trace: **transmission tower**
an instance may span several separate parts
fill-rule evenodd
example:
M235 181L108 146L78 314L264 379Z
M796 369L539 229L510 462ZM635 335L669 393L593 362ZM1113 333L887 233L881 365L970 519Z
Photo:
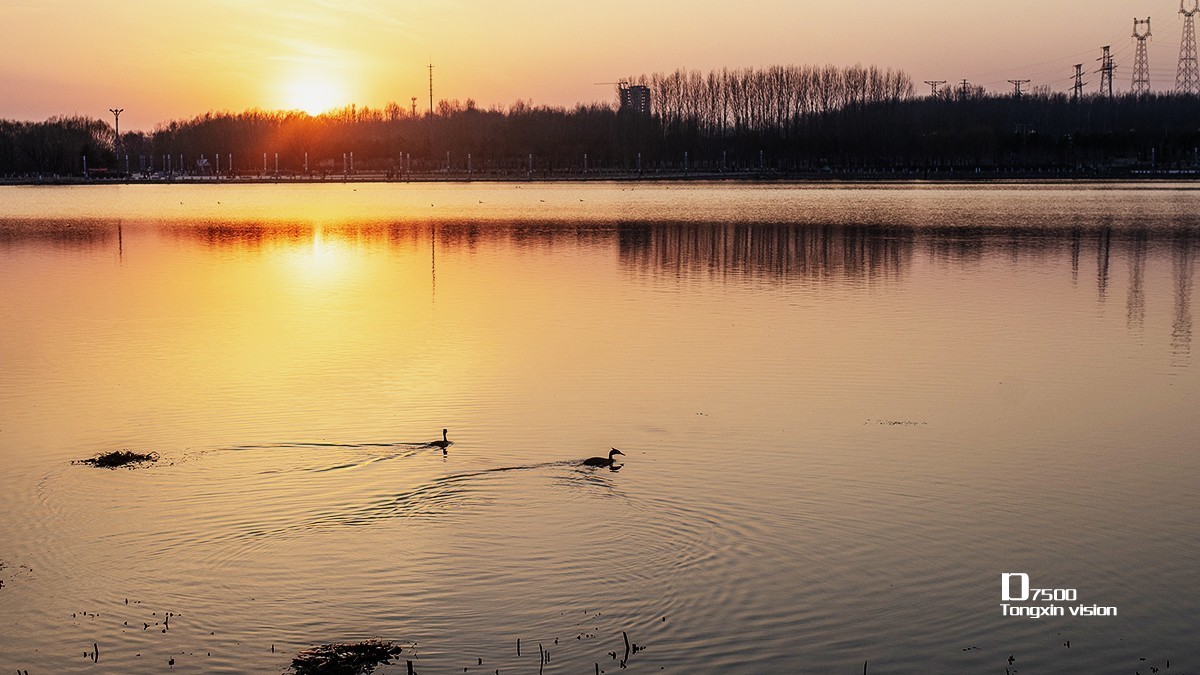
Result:
M970 85L968 79L963 79L959 88L960 96L961 100L965 100L968 98L970 90Z
M1011 78L1008 82L1014 85L1014 94L1015 98L1020 98L1022 95L1022 86L1031 82L1027 79L1019 79L1011 80Z
M1111 55L1110 46L1103 46L1103 56L1097 60L1101 61L1101 67L1097 72L1101 73L1100 90L1100 95L1113 96L1113 75L1116 68Z
M1132 82L1132 94L1149 94L1151 90L1146 41L1151 37L1150 17L1143 21L1135 18L1134 23L1132 37L1137 40L1136 54ZM1144 34L1140 29L1144 26Z
M1176 86L1176 93L1200 94L1200 65L1198 65L1194 20L1195 15L1200 12L1200 0L1192 0L1192 9L1185 9L1185 0L1180 0L1180 13L1184 15L1184 26L1177 71Z
M1082 97L1084 85L1087 84L1083 82L1083 64L1076 64L1075 67L1073 93L1072 99L1075 101L1079 101Z
M430 59L430 117L433 118L433 59Z
M931 87L931 96L936 96L940 85L946 84L946 81L934 80L928 80L923 82Z

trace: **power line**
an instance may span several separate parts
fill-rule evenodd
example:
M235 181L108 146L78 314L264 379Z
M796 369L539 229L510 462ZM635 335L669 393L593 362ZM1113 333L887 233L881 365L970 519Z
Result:
M1150 17L1144 20L1134 19L1132 39L1114 40L1113 44L1104 48L1104 53L1099 59L1100 95L1114 96L1116 88L1115 70L1131 67L1131 93L1140 94L1152 92L1157 81L1160 89L1166 89L1164 80L1169 82L1170 70L1166 67L1151 67L1148 56L1149 48L1147 43L1151 40ZM1200 0L1180 0L1180 11L1167 20L1167 30L1173 34L1177 26L1183 29L1178 66L1175 71L1176 79L1175 91L1200 95L1200 61L1197 57L1194 21L1195 15L1200 14ZM1046 68L1040 67L1062 62L1071 56L1044 61L1021 67L1032 85L1038 89L1044 87L1057 89L1064 86L1075 96L1082 97L1082 87L1087 85L1080 70L1067 77L1054 77L1053 73L1061 73L1060 67ZM977 73L973 88L994 89L1006 82L1024 94L1025 88L1010 80L992 77L1013 69ZM925 80L934 96L946 82L941 80ZM966 90L957 84L950 89L961 95ZM1160 21L1160 32L1164 29Z

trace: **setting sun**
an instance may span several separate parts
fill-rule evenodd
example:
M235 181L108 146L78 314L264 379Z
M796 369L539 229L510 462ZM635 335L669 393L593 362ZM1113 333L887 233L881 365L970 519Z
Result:
M347 100L346 94L337 85L326 79L304 78L298 78L289 83L285 88L284 97L284 105L289 109L301 110L314 116L344 104Z

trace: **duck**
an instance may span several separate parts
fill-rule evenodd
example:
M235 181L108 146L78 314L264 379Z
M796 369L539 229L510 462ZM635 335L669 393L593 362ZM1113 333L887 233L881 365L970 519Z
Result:
M626 454L616 448L612 448L607 458L601 457L594 457L586 459L581 463L584 466L612 467L615 462L614 455L624 455Z
M432 447L439 447L443 450L443 454L447 454L447 448L454 443L447 439L448 429L443 428L443 436L442 440L430 442L428 445Z

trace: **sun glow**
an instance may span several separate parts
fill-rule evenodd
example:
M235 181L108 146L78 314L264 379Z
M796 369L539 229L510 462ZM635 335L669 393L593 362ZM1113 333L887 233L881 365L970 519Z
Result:
M298 78L290 82L286 87L284 93L284 104L289 109L300 110L315 116L345 104L347 97L344 91L336 84L332 80L315 78Z

